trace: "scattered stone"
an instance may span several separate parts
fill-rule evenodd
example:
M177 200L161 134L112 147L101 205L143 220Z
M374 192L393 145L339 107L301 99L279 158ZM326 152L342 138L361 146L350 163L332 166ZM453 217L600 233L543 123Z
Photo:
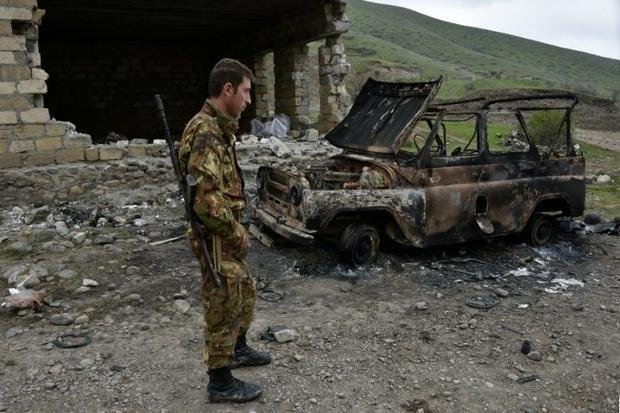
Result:
M11 213L13 215L19 217L23 216L25 212L23 209L17 206L16 206L12 208Z
M40 285L41 281L40 280L48 276L48 271L46 268L38 266L18 266L6 272L4 276L7 276L6 280L10 286L16 286L28 288L34 288Z
M185 290L181 290L180 292L173 294L173 298L176 299L185 299L189 297L189 295L187 291Z
M182 314L184 314L188 313L191 307L191 306L186 300L180 299L178 299L174 301L173 306L176 311Z
M611 178L609 175L603 174L604 175L599 175L596 180L596 183L601 184L606 184L610 182L611 182Z
M137 219L133 221L133 225L137 227L142 227L146 225L146 221L143 219Z
M300 362L306 358L302 355L296 354L293 356L296 361L299 362Z
M95 280L87 278L84 278L82 282L82 285L88 287L98 287L99 285L99 283Z
M21 241L17 241L9 245L10 246L6 249L10 252L16 254L25 255L31 252L32 252L33 249L31 245L25 242Z
M429 308L427 303L425 302L417 302L415 305L416 310L427 310Z
M494 291L496 295L497 295L504 298L509 296L509 292L507 290L500 288L496 288Z
M507 375L508 379L512 380L510 381L516 381L514 382L518 381L519 377L519 376L513 373L511 373Z
M79 366L84 369L90 368L90 367L94 366L95 362L94 360L89 358L84 358L86 359L82 359L79 363Z
M527 356L528 358L534 361L542 361L542 356L540 352L536 351L532 351L527 354Z
M135 275L139 273L140 272L140 268L136 266L129 266L126 270L127 274L130 275Z
M258 144L259 142L259 140L257 136L251 135L242 135L241 138L241 142L244 144Z
M88 323L90 320L88 316L84 314L75 319L74 323L79 325Z
M55 253L60 253L65 251L66 247L60 243L59 243L55 241L47 241L42 244L41 248L44 250Z
M71 279L77 276L77 272L69 269L67 269L60 271L58 274L59 277L63 279Z
M8 338L12 338L22 334L24 331L24 330L17 327L12 327L14 328L10 328L5 334L5 337Z
M291 152L289 148L279 139L273 136L269 138L268 143L271 150L277 157L282 158L287 158L291 156Z
M101 235L99 235L95 238L94 243L98 245L103 245L112 244L114 241L114 236L105 234Z
M518 383L522 384L539 379L539 376L535 374L531 373L527 374L526 374L518 379Z
M65 222L63 221L59 221L55 223L55 225L56 231L62 236L66 236L70 232Z
M83 232L77 232L72 238L74 242L78 245L82 244L85 241L86 237L87 234Z
M83 294L88 292L91 291L91 288L87 286L82 286L80 287L79 287L74 291L78 294Z
M273 333L273 334L275 338L278 343L283 343L290 342L294 340L295 340L298 335L296 331L293 329L285 329L283 330L277 331Z
M63 369L63 366L60 364L56 364L52 366L51 367L47 372L53 376L57 376L61 374ZM52 343L47 343L50 344Z
M9 279L22 275L28 272L29 271L29 267L25 265L18 265L11 268L10 268L1 275L2 279L8 282Z
M50 323L54 325L64 326L71 325L74 321L76 319L75 315L67 313L61 313L59 314L55 314L50 317Z
M126 298L127 301L137 303L142 303L143 301L141 295L136 293L131 293L133 294L129 294Z
M43 385L44 389L49 390L55 389L57 387L56 383L55 383L51 381L46 381Z
M307 129L303 137L303 140L306 141L310 142L314 142L318 141L319 137L319 131L315 129L309 128L311 129Z

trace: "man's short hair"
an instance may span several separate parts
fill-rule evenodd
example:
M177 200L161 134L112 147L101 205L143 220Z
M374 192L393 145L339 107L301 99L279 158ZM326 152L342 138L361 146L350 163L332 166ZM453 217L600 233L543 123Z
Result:
M244 77L248 78L252 82L254 79L252 72L246 65L236 60L228 58L222 59L215 65L210 74L208 87L210 97L218 97L222 91L223 87L226 83L231 83L235 91L239 85L243 82Z

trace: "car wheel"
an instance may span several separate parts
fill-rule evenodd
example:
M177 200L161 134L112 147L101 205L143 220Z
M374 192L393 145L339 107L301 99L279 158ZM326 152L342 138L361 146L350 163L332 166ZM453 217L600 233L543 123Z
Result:
M380 239L378 231L372 226L363 224L350 224L343 232L340 239L340 249L345 260L357 267L366 265L371 263L375 260L379 247L379 243Z
M533 218L529 226L528 234L530 243L535 246L541 246L547 244L553 237L555 233L555 220L549 216L540 214L536 214Z

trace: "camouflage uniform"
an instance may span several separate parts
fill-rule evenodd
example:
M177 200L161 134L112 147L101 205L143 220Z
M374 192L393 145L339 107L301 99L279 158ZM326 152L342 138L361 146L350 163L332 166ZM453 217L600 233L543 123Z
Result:
M248 330L254 314L256 295L255 281L249 273L247 262L247 244L241 241L247 236L245 228L240 223L241 214L246 205L243 191L244 185L234 150L235 132L238 126L237 122L215 109L207 99L201 111L189 121L182 136L179 157L182 174L192 174L197 182L194 210L207 229L210 235L206 241L215 266L220 270L221 288L216 288L207 276L207 265L202 255L198 242L189 229L188 236L192 250L199 260L203 278L204 328L204 359L210 369L229 366L233 357L235 344L238 334Z

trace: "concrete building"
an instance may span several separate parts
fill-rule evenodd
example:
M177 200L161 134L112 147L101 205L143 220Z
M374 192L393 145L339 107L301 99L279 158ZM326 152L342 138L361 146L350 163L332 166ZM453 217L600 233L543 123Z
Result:
M246 120L275 112L290 115L293 129L302 130L308 126L309 100L309 42L320 40L325 43L319 49L320 104L319 129L327 130L340 121L351 103L344 84L344 78L350 69L340 37L348 28L344 0L230 0L226 2L198 0L137 0L129 2L118 0L94 1L72 0L0 0L0 169L60 163L117 159L130 155L131 147L122 149L92 144L91 136L99 138L113 131L130 139L162 136L152 96L158 92L164 99L172 132L178 135L184 124L200 107L207 93L208 74L214 63L222 57L235 57L253 68L256 74L254 103ZM133 154L148 154L148 147L142 141L133 147ZM274 85L275 107L270 108L268 96ZM272 67L274 72L272 76L266 71ZM273 55L273 65L267 61Z

